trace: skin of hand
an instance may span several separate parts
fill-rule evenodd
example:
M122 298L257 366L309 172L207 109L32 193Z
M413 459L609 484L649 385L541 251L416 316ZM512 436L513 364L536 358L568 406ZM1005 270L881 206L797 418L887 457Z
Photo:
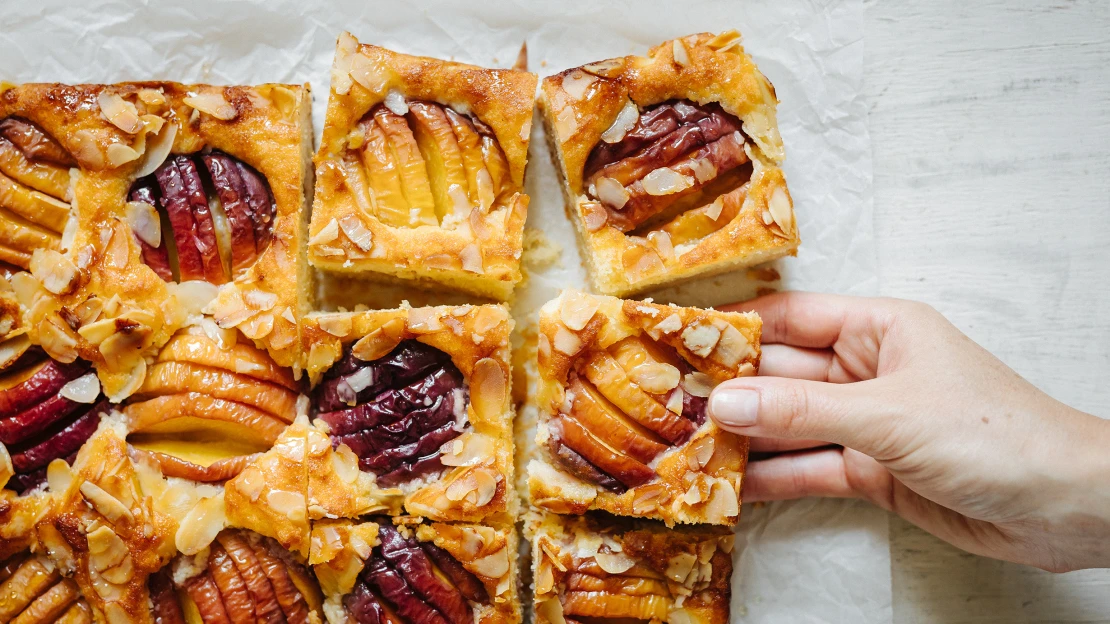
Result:
M725 381L711 393L709 414L723 428L752 438L751 451L770 454L749 464L742 493L745 502L791 499L808 496L862 497L968 552L1058 571L1110 566L1110 422L1071 408L1049 397L967 337L933 308L917 302L802 293L778 293L725 309L757 312L764 319L760 376Z

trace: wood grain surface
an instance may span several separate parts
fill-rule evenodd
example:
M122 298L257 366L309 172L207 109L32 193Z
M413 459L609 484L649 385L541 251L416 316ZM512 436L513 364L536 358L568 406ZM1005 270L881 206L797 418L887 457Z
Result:
M1093 0L931 0L869 0L866 5L865 73L874 161L875 228L878 245L881 293L931 302L970 336L1053 396L1087 412L1110 418L1110 180L1110 3ZM1110 569L1057 575L964 554L896 518L891 529L895 623L1051 623L1110 622Z

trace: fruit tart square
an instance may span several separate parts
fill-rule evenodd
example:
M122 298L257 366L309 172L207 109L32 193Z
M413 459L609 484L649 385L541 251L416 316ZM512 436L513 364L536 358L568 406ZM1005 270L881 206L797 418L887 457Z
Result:
M311 562L326 596L324 607L330 621L345 621L357 624L377 624L381 622L400 622L448 624L509 624L522 622L518 595L517 532L510 526L500 528L470 524L425 523L415 517L372 517L370 521L324 520L313 525Z
M28 313L25 319L29 340L63 363L80 357L94 364L108 397L117 403L144 385L148 362L176 332L205 313L224 330L238 329L282 366L291 366L299 357L298 317L307 309L311 281L303 257L303 239L307 226L312 134L308 88L294 85L219 86L145 82L108 85L27 84L6 89L0 96L0 187L0 261L29 270L36 283L26 281L14 291Z
M693 278L764 262L795 253L799 240L791 198L782 169L784 152L776 120L777 99L773 88L741 46L739 33L731 31L716 36L704 33L668 41L653 48L646 55L611 59L569 69L542 80L540 99L551 149L562 179L567 211L573 221L594 287L603 294L623 296Z
M526 531L531 542L534 586L535 624L560 624L564 622L650 621L671 624L726 624L729 620L731 588L733 533L724 527L682 527L668 529L656 523L606 517L575 517L541 514L526 521Z
M308 252L309 262L315 267L345 274L438 284L500 300L506 300L521 277L520 260L528 200L523 185L537 76L526 71L491 69L393 52L373 45L361 44L347 32L339 38L332 74L332 84L322 139L316 158L316 186Z
M353 312L323 313L306 315L303 328L306 370L313 387L311 395L314 424L329 434L338 457L356 458L359 471L372 474L377 488L400 490L407 513L435 520L510 523L516 508L513 480L512 406L509 399L510 377L509 335L514 324L505 306L496 305L464 305ZM310 486L309 499L317 497Z
M532 506L557 513L578 514L597 509L617 515L648 517L674 523L737 524L740 508L739 500L748 453L748 439L719 429L706 415L707 398L715 384L738 376L753 375L758 367L761 320L754 315L624 300L568 290L542 307L539 322L536 444L540 454L528 464L528 487Z

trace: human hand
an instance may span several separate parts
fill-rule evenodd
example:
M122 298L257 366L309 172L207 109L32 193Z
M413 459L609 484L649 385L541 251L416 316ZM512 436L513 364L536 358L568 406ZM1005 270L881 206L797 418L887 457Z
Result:
M777 453L749 464L742 493L745 502L789 499L807 496L862 497L969 552L1057 571L1110 566L1110 422L1071 408L1049 397L965 336L932 307L916 302L801 293L778 293L729 308L756 311L764 320L760 376L730 380L715 389L709 401L709 413L722 428L751 437L752 451Z

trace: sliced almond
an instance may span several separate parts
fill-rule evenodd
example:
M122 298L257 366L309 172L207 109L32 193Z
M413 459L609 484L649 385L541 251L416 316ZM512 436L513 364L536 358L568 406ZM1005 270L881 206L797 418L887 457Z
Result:
M636 564L636 560L621 553L610 553L598 552L594 555L594 559L601 568L606 572L610 574L622 574L630 569Z
M391 88L384 99L384 103L387 108L396 115L403 116L410 111L404 96L400 92Z
M216 536L227 524L224 501L224 494L222 489L217 495L200 499L194 507L181 519L175 538L175 544L180 552L187 555L195 555L209 545Z
M155 207L145 202L138 202L132 201L125 204L125 220L135 235L146 244L157 249L161 244L161 222Z
M707 357L714 349L721 337L721 331L716 327L711 324L705 323L693 323L685 328L681 335L684 345L692 352L700 357Z
M680 371L672 365L660 362L647 362L634 367L629 373L630 379L647 392L654 394L663 394L677 387L681 378Z
M318 318L318 323L319 327L329 334L340 338L344 338L348 336L352 330L353 326L353 318L347 314L340 313L334 314L323 315Z
M696 397L707 398L716 384L710 376L701 372L692 372L685 375L683 379L682 385L685 391Z
M487 422L495 422L500 418L506 407L508 395L508 381L506 372L496 360L487 357L476 362L471 377L471 386L472 390L471 399L476 415Z
M576 133L578 129L578 125L573 108L570 106L564 106L555 116L555 123L554 125L557 135L561 141L566 141Z
M134 517L130 510L118 499L97 485L89 481L85 481L80 487L81 494L92 504L95 509L113 523L125 519L129 522L134 522Z
M98 97L98 103L102 113L107 120L124 132L131 134L137 134L143 126L141 122L136 108L134 104L123 99L119 94L102 91Z
M594 182L594 188L597 198L604 204L614 209L619 210L625 206L631 197L626 188L614 179L602 176Z
M65 384L58 393L63 397L74 402L89 404L94 403L100 394L100 382L95 373L91 372L72 380Z
M767 203L768 207L768 211L773 221L779 227L783 237L790 238L793 236L794 228L794 221L792 208L790 199L786 191L781 187L776 187L771 194Z
M477 244L471 243L462 249L459 255L463 269L469 272L480 274L484 274L483 259L482 254Z
M563 77L562 84L563 90L574 99L579 101L583 100L590 86L598 80L595 76L579 70L573 70Z
M680 39L675 39L672 43L672 55L675 63L680 66L685 67L690 65L690 59L684 42Z
M668 195L683 191L693 186L695 180L667 167L662 167L649 172L641 181L644 189L649 195L658 196Z
M580 206L583 222L583 224L588 232L596 232L606 225L608 218L608 212L600 203L594 202L583 202Z
M594 75L604 78L611 78L616 76L624 69L625 63L625 58L614 58L588 64L581 67L582 70Z
M634 128L640 117L639 108L630 100L626 100L614 121L606 131L602 133L601 138L604 141L611 144L620 142L631 129Z
M508 548L502 548L496 552L474 561L469 567L472 572L491 579L498 579L506 574L509 568L508 552Z
M228 102L221 91L215 90L207 90L197 94L192 94L184 98L183 102L187 105L203 113L206 113L217 119L228 121L234 119L238 114L237 109Z
M119 167L130 162L138 160L141 156L140 152L130 146L120 143L113 143L108 146L106 151L108 163L113 167Z
M560 320L570 329L576 331L582 331L596 314L601 302L596 298L576 290L567 290L561 295L559 308Z
M560 326L557 330L553 340L554 349L566 355L571 356L576 355L581 349L583 344L580 338L574 333L564 327Z
M360 249L365 252L370 251L373 246L372 233L367 229L358 216L349 214L342 217L338 223L339 227L350 240Z
M58 295L67 294L75 286L78 275L78 269L67 257L56 251L48 249L37 249L32 256L29 266L32 275L39 280L47 291Z

